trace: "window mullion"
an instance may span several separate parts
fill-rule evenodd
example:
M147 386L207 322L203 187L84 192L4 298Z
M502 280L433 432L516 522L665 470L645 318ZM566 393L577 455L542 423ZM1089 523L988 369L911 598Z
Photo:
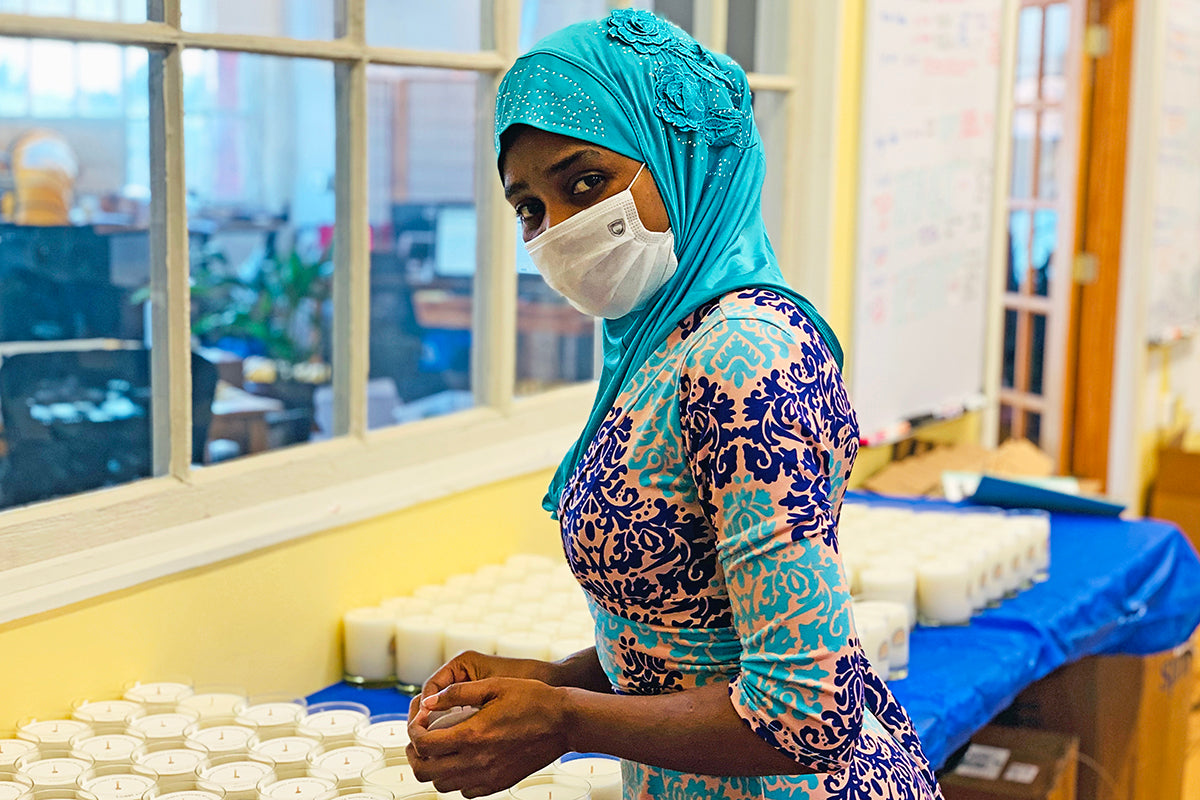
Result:
M477 82L478 116L476 122L475 190L477 227L476 244L477 261L473 290L471 368L471 381L477 403L508 413L512 407L516 369L517 280L515 258L515 224L501 193L495 170L494 135L494 100L503 73L515 59L519 44L520 0L493 0L490 6L485 4L482 24L490 28L495 50L504 62L504 70L481 74Z
M153 461L155 474L186 478L192 460L192 426L190 348L190 298L183 142L183 105L181 47L175 46L149 53L149 79L150 171L152 187L151 260ZM172 0L164 0L164 6L176 5Z
M367 166L367 63L365 59L335 65L336 97L336 219L333 250L334 264L334 433L361 437L366 431L366 398L368 374L370 281Z
M366 0L337 0L335 31L335 36L359 44L365 43L365 8Z
M694 0L696 37L703 45L716 52L724 53L727 45L728 17L728 0Z

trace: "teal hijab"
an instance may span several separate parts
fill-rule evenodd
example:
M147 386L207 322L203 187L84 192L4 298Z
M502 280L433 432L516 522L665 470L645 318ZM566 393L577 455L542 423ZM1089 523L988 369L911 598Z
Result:
M495 142L499 166L503 169L502 134L511 126L521 124L596 144L646 164L663 199L674 235L679 269L647 303L622 318L603 321L603 365L595 401L583 432L561 460L542 505L556 515L562 491L624 385L687 316L701 306L732 291L752 287L768 288L795 301L817 328L840 367L843 353L833 332L808 301L785 283L767 236L761 212L761 190L766 169L762 143L754 124L751 96L744 71L731 58L708 51L680 29L647 11L622 9L604 19L572 25L545 38L516 62L500 84L496 103Z

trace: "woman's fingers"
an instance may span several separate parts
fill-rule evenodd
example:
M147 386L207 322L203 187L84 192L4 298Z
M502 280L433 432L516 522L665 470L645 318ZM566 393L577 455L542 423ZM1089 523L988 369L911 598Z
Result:
M432 695L425 697L421 702L422 711L444 711L459 706L470 706L481 707L490 700L495 698L499 689L496 679L485 679L468 682L452 684Z

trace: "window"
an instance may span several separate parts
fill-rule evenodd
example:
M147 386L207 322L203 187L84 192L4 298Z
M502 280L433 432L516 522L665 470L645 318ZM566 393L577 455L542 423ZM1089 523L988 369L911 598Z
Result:
M555 463L582 427L595 390L597 327L545 287L517 241L515 223L495 178L490 111L496 82L520 52L554 28L619 7L652 8L748 67L769 164L765 216L784 272L800 270L797 191L784 191L808 181L799 110L832 118L833 96L818 110L801 99L801 61L784 57L783 41L802 48L805 29L786 4L761 0L460 0L432 3L415 0L178 0L0 0L0 12L24 15L21 39L0 37L0 141L10 156L38 152L42 171L0 172L0 290L46 254L73 247L72 269L95 268L96 275L61 274L70 301L42 313L25 286L20 315L6 314L0 344L0 387L24 385L21 401L6 396L0 469L43 477L64 472L72 458L63 452L28 470L11 470L25 428L97 424L104 412L127 426L122 453L100 459L92 477L40 494L4 494L0 621L152 577ZM135 539L157 554L133 567L116 556ZM55 356L21 369L30 350ZM81 19L64 35L59 16ZM37 602L11 599L36 589Z

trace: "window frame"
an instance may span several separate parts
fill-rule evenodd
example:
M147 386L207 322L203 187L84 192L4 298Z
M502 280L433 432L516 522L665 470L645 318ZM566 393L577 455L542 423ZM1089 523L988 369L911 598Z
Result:
M482 0L482 23L494 49L470 53L415 50L367 45L364 33L366 0L335 0L336 39L314 40L185 31L180 28L180 0L148 0L148 22L128 23L0 13L0 36L147 47L149 52L152 287L154 478L0 512L0 624L266 547L385 514L482 485L552 467L579 433L596 391L594 381L516 398L516 230L495 175L491 108L481 108L476 136L477 266L474 289L472 383L476 408L419 422L368 431L366 423L369 323L369 249L367 167L367 67L374 64L442 68L474 72L489 98L517 56L522 0ZM336 164L334 327L335 438L196 469L190 464L191 402L187 220L184 182L182 52L189 47L331 61L335 66ZM759 15L787 14L789 48L782 74L749 73L751 90L784 93L782 133L765 142L771 167L783 169L782 238L774 244L785 276L822 306L827 301L833 167L837 100L836 71L842 4L788 4L759 0ZM730 0L695 0L698 39L714 49L724 51ZM610 0L609 7L630 7L632 0Z

